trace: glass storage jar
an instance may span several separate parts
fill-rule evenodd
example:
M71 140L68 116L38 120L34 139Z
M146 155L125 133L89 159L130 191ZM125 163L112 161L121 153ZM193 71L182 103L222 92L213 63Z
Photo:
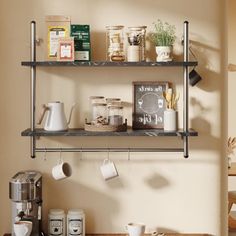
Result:
M90 96L89 99L89 114L87 114L87 117L90 122L93 120L93 107L92 105L96 103L105 103L105 99L104 96Z
M106 27L107 33L106 39L107 45L107 60L112 61L124 61L125 59L124 51L124 47L123 30L124 26L108 26Z
M146 30L147 26L138 26L134 27L128 27L129 32L128 33L128 42L129 44L127 50L128 57L128 61L146 61Z
M92 122L95 124L99 124L99 123L103 124L107 122L107 104L105 103L93 103L92 106Z
M123 108L122 106L118 106L112 105L108 107L108 123L109 125L118 126L123 124Z

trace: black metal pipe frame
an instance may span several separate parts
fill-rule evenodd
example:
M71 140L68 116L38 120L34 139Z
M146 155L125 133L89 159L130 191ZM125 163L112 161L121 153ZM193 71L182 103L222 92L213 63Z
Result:
M183 128L184 132L188 133L189 127L189 115L188 117L189 111L189 70L188 66L184 66L183 87ZM184 23L184 62L188 62L189 60L189 36L188 38L189 32L189 23L190 22L186 21ZM189 138L188 136L184 136L183 139L184 153L184 157L187 158L188 158L189 154Z
M36 67L35 65L30 67L30 79L31 97L31 101L30 108L31 106L30 118L31 126L30 124L31 130L31 131L35 132L35 113L36 95ZM31 45L31 54L30 56L31 62L36 62L36 23L35 21L31 21L31 28L30 26L31 32L31 41L30 39ZM35 158L36 139L35 135L30 138L31 157L34 158Z
M38 152L44 152L42 153L49 152L183 152L183 148L89 148L84 147L76 148L78 147L72 148L64 148L66 147L60 148L47 148L41 147L43 148L35 148L35 151Z
M189 155L189 140L187 135L183 137L183 148L80 148L36 148L36 136L34 135L30 137L31 155L32 158L36 158L35 157L36 152L105 152L109 151L114 152L183 152L186 159ZM30 57L32 63L33 61L35 65L31 65L30 81L31 95L31 105L30 103L31 111L30 113L31 131L35 133L35 117L36 95L36 22L31 20L31 27L30 25L31 33L31 53ZM189 118L188 114L189 110L189 76L188 64L184 65L183 78L183 129L186 134L189 130L189 124L188 120ZM184 23L184 62L189 63L189 36L188 38L189 30L189 24L186 20Z

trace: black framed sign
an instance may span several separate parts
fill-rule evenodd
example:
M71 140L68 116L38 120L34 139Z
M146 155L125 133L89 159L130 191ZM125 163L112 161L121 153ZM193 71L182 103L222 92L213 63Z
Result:
M163 92L169 88L169 83L165 81L149 81L151 82L143 81L139 81L137 82L133 82L133 121L132 123L133 129L162 129L164 125L163 120L164 122L164 112L166 108L166 104L165 100L163 96Z

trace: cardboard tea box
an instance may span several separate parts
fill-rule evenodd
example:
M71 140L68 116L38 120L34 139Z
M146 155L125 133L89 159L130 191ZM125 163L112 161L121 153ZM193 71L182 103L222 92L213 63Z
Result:
M71 36L74 37L75 53L75 57L74 55L75 61L90 61L91 59L91 54L90 35L90 26L88 25L84 25L72 24L71 27Z
M46 25L47 49L45 50L46 52L46 60L51 60L56 61L57 59L58 46L59 38L66 38L70 36L70 21L71 21L69 16L57 16L49 15L51 16L46 16Z

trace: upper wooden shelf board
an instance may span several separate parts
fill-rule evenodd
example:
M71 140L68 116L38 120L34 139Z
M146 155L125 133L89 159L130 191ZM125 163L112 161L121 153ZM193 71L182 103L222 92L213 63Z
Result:
M84 67L163 67L174 67L193 66L197 66L199 62L193 61L186 62L182 61L161 62L120 62L100 61L78 61L68 62L48 61L37 61L33 62L29 61L25 61L21 62L22 67L23 66L47 66L51 67L56 66L62 66L77 67L75 66Z
M161 136L181 136L179 137L186 136L198 136L198 132L190 128L188 133L187 133L182 130L179 130L175 132L166 132L161 129L140 130L136 130L128 129L128 131L122 132L100 132L86 131L83 129L70 129L67 131L46 131L43 129L36 129L34 132L29 129L25 129L21 134L21 136L148 136L152 137Z

